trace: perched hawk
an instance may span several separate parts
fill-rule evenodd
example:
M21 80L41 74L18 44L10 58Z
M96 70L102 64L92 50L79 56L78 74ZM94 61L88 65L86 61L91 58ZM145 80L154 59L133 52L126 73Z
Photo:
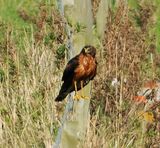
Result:
M77 91L81 89L88 84L91 79L92 81L96 74L97 64L97 62L95 57L96 53L96 49L92 46L88 45L84 47L79 54L70 60L66 66L65 70L64 71L62 79L63 83L58 96L56 97L55 101L62 101L67 95L73 91L75 91L77 94Z

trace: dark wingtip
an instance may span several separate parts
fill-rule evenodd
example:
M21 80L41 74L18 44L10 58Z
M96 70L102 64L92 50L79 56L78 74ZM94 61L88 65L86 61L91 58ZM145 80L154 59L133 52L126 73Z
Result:
M55 102L57 102L62 101L57 97L56 96Z
M59 95L58 95L55 100L57 102L59 102L63 100L64 98Z

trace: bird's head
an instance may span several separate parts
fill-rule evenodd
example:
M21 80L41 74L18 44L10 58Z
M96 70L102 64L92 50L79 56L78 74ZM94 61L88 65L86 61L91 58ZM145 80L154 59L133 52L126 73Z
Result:
M96 53L96 48L90 45L85 45L87 46L84 46L81 52L84 54L88 54L92 56L93 57L95 57Z

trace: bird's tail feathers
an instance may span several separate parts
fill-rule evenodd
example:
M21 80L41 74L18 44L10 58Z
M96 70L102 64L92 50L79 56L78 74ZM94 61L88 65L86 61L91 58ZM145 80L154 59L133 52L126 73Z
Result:
M58 93L60 94L56 97L55 101L58 101L56 102L64 100L68 94L68 92L61 92L63 93Z
M55 101L61 101L65 99L68 94L72 91L72 87L68 87L68 84L70 83L63 83L63 84L60 91L58 96L56 97Z

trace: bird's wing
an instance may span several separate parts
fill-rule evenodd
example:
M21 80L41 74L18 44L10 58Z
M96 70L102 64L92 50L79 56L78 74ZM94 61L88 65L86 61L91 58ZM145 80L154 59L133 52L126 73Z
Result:
M62 81L66 81L70 79L71 80L73 78L75 69L76 69L79 64L79 55L77 55L77 56L71 59L68 63L65 69L62 77Z
M96 59L95 61L96 65L95 66L94 73L91 77L90 80L93 80L94 76L95 77L97 73L97 65L98 63Z

